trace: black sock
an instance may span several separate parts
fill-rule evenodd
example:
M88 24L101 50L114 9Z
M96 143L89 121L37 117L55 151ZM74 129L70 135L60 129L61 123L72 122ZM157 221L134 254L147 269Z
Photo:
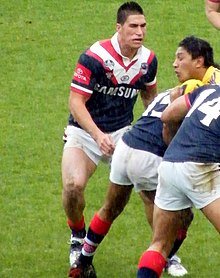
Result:
M88 238L89 240L89 241L94 243L98 245L95 247L93 247L91 244L91 248L95 248L94 249L94 252L98 246L102 241L104 239L104 235L99 235L92 231L93 230L89 227L87 235L85 241L85 243ZM86 256L81 253L80 255L80 259L79 259L83 266L91 264L93 259L94 255ZM84 247L82 248L85 248L85 244L84 242Z
M170 259L175 253L176 255L177 250L178 251L184 240L185 239L182 240L176 239L174 243L173 247L168 257Z
M87 235L86 234L85 225L84 228L80 230L77 231L73 229L70 230L72 230L72 234L74 237L83 238Z
M159 277L156 272L151 269L147 268L143 268L143 267L139 269L137 273L137 278L159 278Z

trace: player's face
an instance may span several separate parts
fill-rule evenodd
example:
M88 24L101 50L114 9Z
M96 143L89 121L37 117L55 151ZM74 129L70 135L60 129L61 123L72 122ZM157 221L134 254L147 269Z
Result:
M198 59L192 59L192 57L184 48L180 47L179 47L176 52L176 56L175 60L173 64L174 70L178 79L182 83L189 79L199 79L198 76L198 69L199 71L198 64Z
M139 15L128 15L127 19L123 25L119 24L117 24L117 31L119 35L118 37L119 41L120 48L123 55L129 57L129 53L132 52L137 52L138 48L140 48L143 44L144 39L146 31L146 21L144 15L143 15L137 14Z

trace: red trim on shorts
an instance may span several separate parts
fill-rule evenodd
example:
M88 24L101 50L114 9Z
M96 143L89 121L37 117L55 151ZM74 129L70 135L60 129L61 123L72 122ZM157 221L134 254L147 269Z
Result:
M111 226L112 222L109 222L103 221L99 216L97 212L93 217L90 224L90 227L93 232L100 235L104 235L103 236L107 234Z
M151 269L157 273L158 277L160 277L162 273L163 269L165 266L166 262L164 258L160 253L156 251L150 250L149 251L145 251L140 259L138 266L138 269L142 268L146 268Z

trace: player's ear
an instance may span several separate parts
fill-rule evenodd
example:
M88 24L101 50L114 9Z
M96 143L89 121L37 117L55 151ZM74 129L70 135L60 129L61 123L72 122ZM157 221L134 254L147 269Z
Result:
M198 68L203 67L204 67L204 57L200 56L197 58L196 57L197 61L197 66Z
M119 32L121 28L121 24L117 23L116 26L116 31Z

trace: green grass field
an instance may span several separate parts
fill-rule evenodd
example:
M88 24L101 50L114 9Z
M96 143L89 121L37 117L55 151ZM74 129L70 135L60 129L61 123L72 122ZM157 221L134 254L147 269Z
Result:
M62 141L63 129L67 123L69 87L74 67L81 52L96 40L111 37L115 30L115 14L122 1L90 0L45 1L41 0L6 1L2 0L0 14L1 66L0 117L1 127L0 148L1 152L0 191L0 278L14 277L29 278L60 278L67 277L69 248L67 244L69 233L61 201L61 193L62 189L60 167L63 146ZM154 50L159 60L158 85L160 90L174 86L177 81L172 68L175 53L178 42L187 35L194 34L210 41L214 49L216 61L220 63L219 32L209 25L204 14L204 1L196 0L173 1L169 0L159 1L160 0L146 1L138 1L146 11L148 28L145 45ZM150 229L146 223L142 203L137 195L133 194L130 202L124 212L116 221L97 253L94 262L99 278L125 278L136 277L137 263L141 254L149 244L151 237ZM189 235L179 254L188 270L190 278L220 278L220 241L217 233L200 212L196 212L194 221L189 231ZM85 213L87 225L93 214L102 204L108 182L108 169L102 164L90 181L86 191L87 205ZM139 100L135 108L135 119L139 116L143 109Z

